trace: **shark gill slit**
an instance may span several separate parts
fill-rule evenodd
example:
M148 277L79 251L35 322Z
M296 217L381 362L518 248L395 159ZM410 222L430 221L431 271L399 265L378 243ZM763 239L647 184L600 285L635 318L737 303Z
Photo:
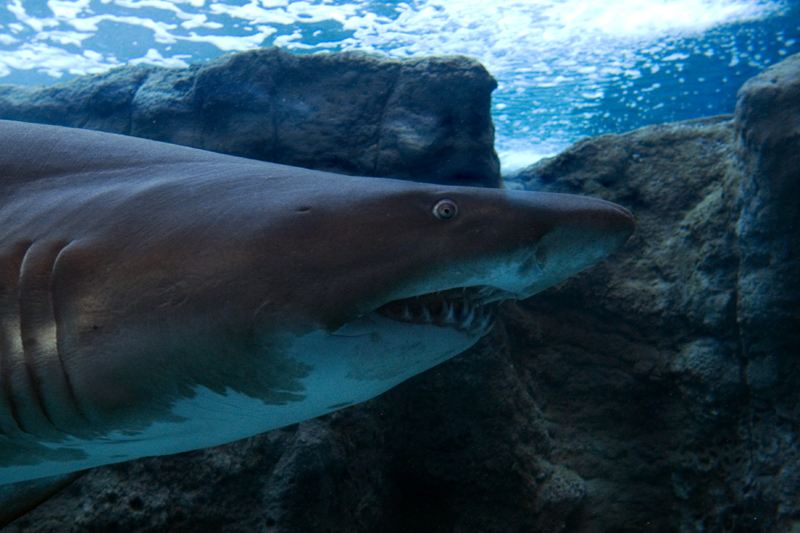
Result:
M15 388L14 383L19 376L18 368L23 358L21 340L19 333L19 275L23 258L32 244L31 240L15 244L11 250L0 258L0 392L0 431L4 435L11 437L17 436L24 431L14 394Z
M54 318L56 350L56 355L58 359L58 367L63 377L64 392L68 400L67 405L74 407L73 422L77 416L79 425L85 427L89 425L88 419L81 408L65 366L62 354L62 345L60 341L61 337L59 327L61 323L61 315L57 306L56 300L53 296L53 284L52 277L59 259L70 243L68 243L60 248L51 266L50 275L51 280L50 289L52 312Z
M63 242L53 243L34 242L27 250L21 262L19 273L19 335L24 363L20 368L27 373L27 381L19 377L19 391L23 400L18 417L24 431L37 435L57 438L85 427L85 419L78 407L64 367L58 344L58 322L53 299L53 271L59 256L68 244Z

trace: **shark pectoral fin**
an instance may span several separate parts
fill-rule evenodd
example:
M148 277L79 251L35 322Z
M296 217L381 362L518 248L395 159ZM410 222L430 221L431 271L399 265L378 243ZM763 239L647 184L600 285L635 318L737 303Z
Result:
M0 529L30 511L56 494L88 471L88 470L61 475L24 481L6 485L0 485Z

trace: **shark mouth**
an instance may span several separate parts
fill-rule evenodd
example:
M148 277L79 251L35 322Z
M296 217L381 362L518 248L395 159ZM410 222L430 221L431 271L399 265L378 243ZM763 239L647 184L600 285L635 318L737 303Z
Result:
M493 312L503 300L515 297L510 293L487 286L476 286L448 290L391 301L375 310L378 314L397 321L415 324L424 324L455 328L471 335L484 335L490 331L493 324Z

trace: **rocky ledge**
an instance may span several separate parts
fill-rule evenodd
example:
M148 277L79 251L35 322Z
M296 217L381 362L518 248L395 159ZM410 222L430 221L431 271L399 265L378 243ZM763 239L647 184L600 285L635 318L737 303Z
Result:
M77 78L69 82L41 88L0 85L0 118L92 129L147 138L271 162L354 175L388 177L446 184L498 186L499 164L494 148L494 130L490 113L490 97L497 83L479 62L460 56L399 60L356 52L296 56L275 47L225 56L205 64L179 69L144 66L121 67L104 74Z

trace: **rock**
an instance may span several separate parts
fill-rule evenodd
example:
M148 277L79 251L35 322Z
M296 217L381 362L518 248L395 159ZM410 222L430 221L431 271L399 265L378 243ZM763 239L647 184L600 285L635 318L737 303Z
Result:
M562 284L525 301L505 304L494 330L473 349L361 405L226 446L169 457L147 459L95 469L63 493L8 527L9 532L103 531L348 532L576 532L625 531L674 532L721 531L790 533L800 527L800 424L797 349L770 333L788 334L797 309L795 260L797 195L790 194L798 175L797 122L798 58L793 57L744 85L735 115L648 127L620 135L605 135L580 141L563 153L507 178L508 186L595 195L631 207L639 222L636 233L617 254Z
M554 453L547 459L571 470L587 481L582 515L573 531L682 531L685 524L701 523L712 531L742 511L726 495L731 483L742 489L738 464L748 460L742 405L747 394L737 344L736 304L738 260L736 245L737 204L740 182L734 154L735 128L730 116L707 119L648 127L620 135L604 135L580 141L554 158L545 160L509 178L511 186L598 196L620 203L633 210L638 226L632 238L612 257L556 288L519 304L518 318L512 322L512 345L520 346L515 363L533 377L529 387L535 402L556 426L552 432ZM538 335L531 337L529 324L537 324Z
M225 56L209 63L181 69L132 66L43 88L0 86L0 118L87 128L175 143L250 158L346 174L388 177L447 184L494 186L499 185L499 162L493 147L494 129L490 114L490 98L496 82L479 62L460 56L398 60L356 52L295 56L275 47Z
M748 359L746 375L750 385L761 396L772 398L782 397L800 389L800 294L800 196L795 188L800 182L800 56L792 56L783 62L766 69L759 75L745 83L738 93L739 100L736 111L737 148L744 174L740 198L742 213L737 226L738 247L741 255L739 294L737 311L741 329L743 349ZM787 407L800 417L800 405L796 402Z
M535 531L547 533L564 531L568 526L568 522L576 513L576 509L582 504L586 494L585 482L577 473L560 466L553 469L554 470L541 485L537 499L536 507L537 521Z
M526 344L529 357L516 360L532 377L532 397L549 420L557 420L551 460L588 480L583 519L575 531L639 530L658 531L794 531L800 506L800 453L795 446L800 432L800 254L799 196L791 189L800 179L800 55L766 70L741 88L735 115L644 128L622 135L605 135L580 141L559 155L508 177L510 186L600 196L630 207L637 219L637 232L619 254L559 287L519 304L521 324L515 346ZM533 344L528 323L535 323L541 333Z

